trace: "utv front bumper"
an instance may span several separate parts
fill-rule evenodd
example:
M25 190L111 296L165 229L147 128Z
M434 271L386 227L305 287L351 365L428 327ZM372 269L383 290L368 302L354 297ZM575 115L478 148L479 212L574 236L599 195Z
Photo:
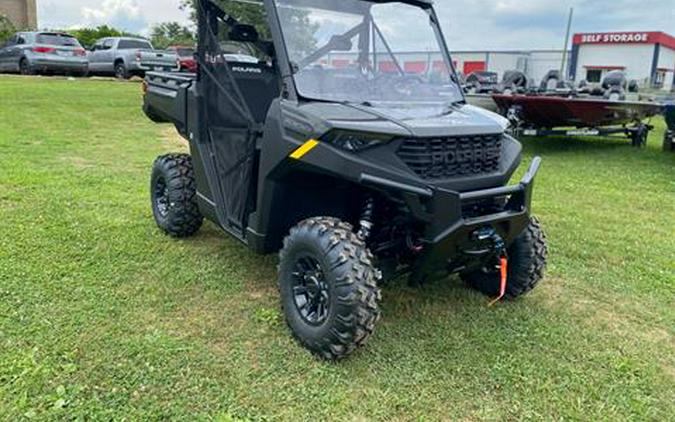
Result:
M479 232L490 229L500 237L508 247L517 238L529 224L534 181L541 163L541 158L536 156L520 182L516 185L461 193L440 188L429 187L424 189L398 184L388 187L403 192L403 198L414 218L424 224L425 228L420 255L413 267L411 276L413 282L421 282L439 275L457 272L481 266L485 261L500 252L482 247L477 236ZM363 175L361 180L365 183L376 184L383 188L389 181Z

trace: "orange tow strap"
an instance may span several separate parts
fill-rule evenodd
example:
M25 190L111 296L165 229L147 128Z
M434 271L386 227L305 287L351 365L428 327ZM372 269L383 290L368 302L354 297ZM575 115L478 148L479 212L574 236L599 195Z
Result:
M488 305L488 307L491 307L502 299L503 299L506 293L507 282L508 270L508 259L505 257L500 257L500 292L498 297L491 301Z

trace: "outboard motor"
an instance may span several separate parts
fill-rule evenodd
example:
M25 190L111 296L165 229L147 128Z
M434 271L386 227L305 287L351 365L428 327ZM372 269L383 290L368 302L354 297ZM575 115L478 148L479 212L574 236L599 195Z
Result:
M639 91L639 84L637 80L631 80L628 85L628 92L633 93L638 93Z
M466 86L470 93L488 93L492 92L497 88L498 80L498 74L493 72L481 71L483 72L474 72L467 76L466 81Z
M606 90L612 87L616 86L620 87L625 90L628 85L628 81L625 73L621 71L610 71L605 77L602 82L602 87Z
M612 71L606 75L602 82L602 87L605 91L604 98L613 101L623 101L626 97L626 90L628 86L628 81L624 72L620 71Z
M573 84L567 81L562 80L557 83L557 89L562 89L571 90L574 88Z
M594 85L596 86L592 86L589 90L590 95L592 96L596 96L600 97L604 96L605 91L604 91L602 87L600 86Z
M503 93L507 94L514 93L523 93L527 91L529 83L527 76L523 72L515 70L505 72L503 79L502 86Z
M550 70L543 79L540 85L540 90L544 92L555 91L559 86L562 81L562 78L559 70Z
M576 88L578 93L589 94L590 94L592 90L591 88L592 88L587 81L586 79L579 81Z

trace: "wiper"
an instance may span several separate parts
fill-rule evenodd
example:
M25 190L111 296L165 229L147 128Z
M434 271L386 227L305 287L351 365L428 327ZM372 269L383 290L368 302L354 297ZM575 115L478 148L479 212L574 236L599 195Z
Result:
M344 105L348 105L355 106L353 105L369 107L374 107L374 106L371 102L367 101L363 101L359 102L346 100L344 101L339 102Z
M457 110L457 106L460 104L464 103L464 100L456 100L445 105L443 110L440 115L443 116L451 114Z

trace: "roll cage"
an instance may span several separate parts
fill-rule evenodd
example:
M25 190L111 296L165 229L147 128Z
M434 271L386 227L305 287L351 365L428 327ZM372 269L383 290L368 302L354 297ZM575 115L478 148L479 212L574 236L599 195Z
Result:
M209 17L204 22L200 22L200 40L209 34L203 33L202 28L206 26L212 28L217 25L216 20L220 20L234 32L245 29L253 32L254 39L246 40L257 49L273 59L273 65L280 78L282 95L285 99L296 100L303 99L296 87L292 76L300 69L331 51L341 40L361 34L359 49L359 62L363 64L369 54L370 42L371 38L379 37L383 44L387 54L391 57L398 73L403 75L405 71L391 49L379 27L369 14L369 3L404 3L424 8L429 13L442 55L448 66L453 82L459 84L459 80L444 37L440 26L438 17L433 7L433 0L361 0L364 5L364 21L339 36L334 38L298 63L291 62L286 48L279 18L276 0L230 0L239 3L248 4L258 6L264 9L266 15L267 27L271 36L271 40L261 40L257 31L252 25L239 22L236 18L225 11L212 0L198 0L200 16L206 13ZM355 12L347 6L340 7L340 3L320 0L296 0L295 4L299 6L305 6L335 11ZM199 58L205 57L200 50Z

